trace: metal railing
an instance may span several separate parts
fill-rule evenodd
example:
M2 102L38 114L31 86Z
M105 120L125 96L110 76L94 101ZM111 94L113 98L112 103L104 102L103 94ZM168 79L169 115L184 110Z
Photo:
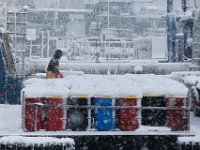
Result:
M73 110L81 111L82 110L87 110L87 117L86 117L88 121L87 120L88 127L86 131L91 129L94 123L94 119L95 117L93 113L92 115L92 110L94 110L94 111L99 109L104 110L112 109L114 111L115 115L112 116L112 118L116 119L116 115L116 111L129 109L134 110L135 110L137 114L134 118L134 119L138 120L139 126L141 126L141 120L143 116L141 115L141 111L146 110L159 110L169 112L174 112L172 111L179 112L183 112L184 115L180 116L182 117L177 119L179 119L183 118L187 119L187 129L185 130L189 130L190 124L190 112L191 108L188 106L174 107L176 106L170 107L164 107L146 106L147 107L139 106L100 106L88 104L89 105L78 105L58 104L54 104L34 103L23 103L24 107L23 109L27 109L25 108L26 106L30 106L34 107L35 111L34 121L35 131L37 131L37 128L36 128L38 120L38 110L44 111L48 109L55 111L52 109L62 109L63 113L64 113L62 118L59 119L63 120L68 121L69 117L68 119L67 112L69 112ZM24 124L23 127L25 131L25 121L26 117L24 113L23 115L23 122ZM25 113L25 110L22 112Z

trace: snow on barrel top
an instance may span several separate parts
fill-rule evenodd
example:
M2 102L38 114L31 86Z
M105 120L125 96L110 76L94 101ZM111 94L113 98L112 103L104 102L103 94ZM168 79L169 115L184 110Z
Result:
M178 82L163 76L155 75L151 74L141 75L142 74L135 75L128 74L124 75L82 75L78 76L74 75L67 76L62 79L40 79L34 78L24 81L24 87L23 91L25 92L25 97L53 97L57 96L65 98L69 96L74 96L81 95L87 97L128 97L133 96L139 98L146 96L155 96L178 97L187 97L187 93L188 91L186 87L182 84Z

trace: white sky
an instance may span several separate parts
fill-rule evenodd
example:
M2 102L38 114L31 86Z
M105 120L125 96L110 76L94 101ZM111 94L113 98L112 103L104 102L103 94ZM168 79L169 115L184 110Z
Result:
M35 0L36 7L44 8L49 7L52 3L53 2L54 3L56 1L50 0L41 0L43 1L39 0Z

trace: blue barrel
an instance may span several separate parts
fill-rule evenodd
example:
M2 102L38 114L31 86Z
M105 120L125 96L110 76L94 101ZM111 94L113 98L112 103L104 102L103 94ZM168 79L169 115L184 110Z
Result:
M115 129L115 124L114 111L113 109L105 108L99 108L95 110L95 128L98 130L105 131ZM112 99L110 98L95 98L95 105L98 106L112 106Z

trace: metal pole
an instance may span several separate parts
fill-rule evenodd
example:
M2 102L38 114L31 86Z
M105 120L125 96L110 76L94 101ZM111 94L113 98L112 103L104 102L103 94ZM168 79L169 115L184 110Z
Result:
M138 111L138 116L137 114L138 120L137 118L139 125L140 128L142 124L142 112L140 108ZM142 99L140 98L138 98L137 101L137 107L142 107L141 104Z
M185 22L184 20L183 25L183 32L182 30L183 34L183 48L182 52L183 50L183 55L184 55L189 58L189 55L187 54L191 53L187 50L187 42L188 34L187 31L188 31L187 27L188 29L187 24L188 21ZM187 11L187 7L186 0L182 0L182 6L183 12L186 12Z
M67 103L67 99L64 99L63 101L65 105L64 104L63 113L63 130L67 129L67 117L68 119L67 114L68 109L66 107Z
M22 66L23 78L23 82L25 79L25 63L24 52L22 52Z
M8 18L7 9L7 2L5 2L4 5L4 14L5 20L4 19L5 23L4 21L5 24L5 28L7 32L7 16Z
M173 62L175 57L175 37L176 31L175 18L172 13L173 11L173 0L167 0L167 37L168 53L168 60L169 62Z
M26 107L25 106L25 93L23 90L21 95L22 105L22 109L21 114L22 124L22 128L25 132L26 131L25 120L26 119L25 112Z
M41 31L41 58L45 57L43 56L44 50L44 33L45 32Z
M108 9L108 29L110 26L110 1L108 0L108 7L107 5Z
M50 32L48 30L47 33L47 59L49 56L49 43L50 39L49 41L50 36Z
M104 38L105 36L104 41L104 56L106 60L107 49L106 51L106 35L104 34L105 35Z
M110 72L110 42L108 38L108 51L109 55L108 62L108 71L107 73L109 76Z
M88 109L88 126L87 130L91 130L91 118L92 120L91 115L91 109ZM91 99L88 99L88 100L87 104L90 105L91 105Z
M5 85L6 89L5 87L6 90L8 87L8 75L5 75ZM5 104L9 104L8 99L8 95L6 91L5 95L4 99L5 97Z
M29 56L31 59L32 55L32 39L30 42L30 51Z
M16 10L14 13L14 19L15 17L14 22L15 20L14 25L14 31L15 29L14 34L14 38L15 44L14 48L15 52L15 64L17 63L16 60L17 62L16 56L17 58L16 52L17 54L16 50L17 48L16 47L17 43L16 38L16 31L17 33L16 29L17 31L16 23L17 19L16 16L17 18L16 14Z
M113 123L116 122L116 109L112 109L112 115ZM113 97L112 102L112 106L115 106L116 105L116 101Z

